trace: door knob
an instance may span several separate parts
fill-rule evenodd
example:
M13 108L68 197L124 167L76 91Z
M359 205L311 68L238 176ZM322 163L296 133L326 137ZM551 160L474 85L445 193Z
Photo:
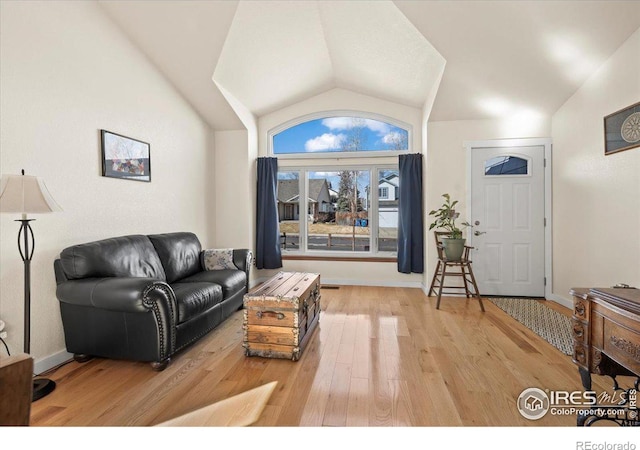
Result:
M474 231L474 235L477 236L479 236L483 234L486 234L486 232Z

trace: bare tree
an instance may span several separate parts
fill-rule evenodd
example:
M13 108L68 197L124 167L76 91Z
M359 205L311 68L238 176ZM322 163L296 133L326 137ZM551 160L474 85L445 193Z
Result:
M386 135L384 141L390 149L397 150L404 150L408 149L407 133L401 132L394 132Z

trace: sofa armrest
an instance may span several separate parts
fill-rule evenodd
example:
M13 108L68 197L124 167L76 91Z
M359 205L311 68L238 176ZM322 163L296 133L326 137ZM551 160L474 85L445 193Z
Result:
M253 258L251 250L246 249L233 249L233 261L235 266L239 269L245 272L248 280Z
M93 278L70 280L58 284L56 294L60 302L81 306L85 306L114 311L134 313L139 312L145 312L153 308L152 303L162 303L164 309L175 313L176 301L172 289L165 283L152 278L122 277L111 277L107 278Z
M95 317L105 317L104 323L95 323L80 325L71 321L74 326L83 327L106 327L105 323L109 323L106 318L113 317L114 311L120 317L122 328L127 329L127 321L136 316L155 328L157 342L147 344L153 347L155 362L165 361L174 351L176 344L176 332L177 310L175 294L168 284L153 278L115 277L108 278L90 278L65 281L57 285L56 295L59 301L64 305L65 309L91 309ZM151 343L153 338L148 336Z

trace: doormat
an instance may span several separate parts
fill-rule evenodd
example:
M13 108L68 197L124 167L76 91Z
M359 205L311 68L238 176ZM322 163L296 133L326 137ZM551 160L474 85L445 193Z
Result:
M486 298L491 302L555 347L566 355L572 355L573 351L573 341L570 318L554 310L535 300L518 298Z

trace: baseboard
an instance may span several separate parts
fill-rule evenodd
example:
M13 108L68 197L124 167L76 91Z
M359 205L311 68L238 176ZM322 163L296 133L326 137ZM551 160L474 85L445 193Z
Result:
M40 374L50 370L74 358L72 354L66 351L61 351L34 362L34 374Z
M573 302L570 300L556 294L551 294L546 296L548 300L552 301L570 309L573 309Z

